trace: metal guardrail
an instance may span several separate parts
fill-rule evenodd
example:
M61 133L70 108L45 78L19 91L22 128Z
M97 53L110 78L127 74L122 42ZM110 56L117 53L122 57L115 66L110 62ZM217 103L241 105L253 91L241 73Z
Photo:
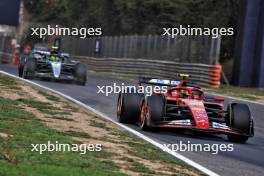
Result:
M75 56L74 58L88 65L88 68L93 71L98 72L117 75L121 76L130 77L138 77L143 75L145 76L161 78L175 79L179 73L185 73L191 75L190 80L198 83L203 86L208 87L213 87L218 88L220 85L221 73L222 69L221 65L194 64L186 63L179 63L171 61L165 61L144 59L112 58L95 58L91 57Z
M221 65L194 64L188 63L181 63L170 61L166 61L145 59L115 58L99 58L80 56L75 56L74 58L86 64L90 70L97 72L111 74L125 77L129 77L134 78L144 75L144 76L162 78L171 79L175 79L179 73L191 74L190 80L198 83L203 86L208 87L212 87L217 88L220 86L220 82L222 69ZM12 54L3 52L0 52L0 63L12 63Z

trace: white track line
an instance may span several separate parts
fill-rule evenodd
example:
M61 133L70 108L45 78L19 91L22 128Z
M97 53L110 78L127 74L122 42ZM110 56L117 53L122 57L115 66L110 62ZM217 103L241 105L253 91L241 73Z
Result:
M182 161L197 169L207 175L214 176L218 176L220 175L216 173L193 161L180 154L176 152L175 152L159 143L148 137L131 128L119 123L115 121L105 114L81 102L69 96L55 90L51 89L47 87L36 83L19 77L6 72L0 70L0 73L4 74L9 76L26 82L32 85L36 86L54 93L59 95L75 103L80 106L89 110L93 112L107 120L110 121L115 124L131 133L144 140L150 143L160 149Z

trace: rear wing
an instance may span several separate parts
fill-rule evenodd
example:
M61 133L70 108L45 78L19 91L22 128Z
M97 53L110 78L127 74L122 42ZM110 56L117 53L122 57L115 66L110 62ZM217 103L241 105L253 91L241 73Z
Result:
M43 55L50 55L50 52L49 51L42 48L34 48L32 52L34 54L35 53Z
M181 82L181 80L177 80L161 79L154 78L144 77L140 77L139 80L139 85L144 84L154 85L167 86L176 86L180 84Z
M201 89L200 85L196 83L190 81L186 81L186 78L188 78L191 76L187 74L178 74L178 77L182 78L180 79L172 79L174 80L166 79L162 79L146 77L139 77L139 85L144 84L154 85L167 86L177 86L181 84L182 86L187 87L191 87L199 89Z
M63 57L69 58L70 56L70 54L68 53L61 53L60 56Z
M37 48L35 49L33 49L32 53L34 54L38 54L46 56L50 56L51 55L50 51L45 50ZM60 55L59 56L63 58L70 58L70 54L68 53L60 53Z

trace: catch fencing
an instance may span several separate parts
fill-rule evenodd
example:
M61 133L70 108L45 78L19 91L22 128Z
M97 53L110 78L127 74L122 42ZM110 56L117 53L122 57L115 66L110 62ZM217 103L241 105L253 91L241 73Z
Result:
M98 38L90 38L82 39L70 37L65 37L62 41L62 50L71 53L71 55L75 55L78 60L87 64L89 69L98 72L128 77L148 76L152 77L176 79L178 73L187 73L191 75L190 80L197 82L203 86L210 87L219 87L220 85L222 67L218 64L221 41L221 37L215 39L210 36L178 36L173 39L169 36L153 35L131 35L129 36L105 36Z
M127 36L105 36L98 38L90 38L82 39L74 37L67 37L63 38L62 45L62 49L74 55L81 56L86 56L104 58L127 58L140 59L163 60L173 61L177 62L186 63L193 63L214 64L218 63L220 49L221 37L217 38L213 38L210 36L176 36L174 39L168 36L156 35L131 35Z

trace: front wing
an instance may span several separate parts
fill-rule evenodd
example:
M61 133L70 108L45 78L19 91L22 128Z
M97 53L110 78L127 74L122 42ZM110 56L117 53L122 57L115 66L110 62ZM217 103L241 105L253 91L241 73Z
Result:
M201 131L204 132L222 134L232 134L248 136L253 136L232 128L222 124L216 122L212 122L209 127L210 128L202 128L198 127L193 124L192 124L190 120L175 120L173 121L168 121L156 122L155 124L151 124L152 127L169 128L190 129L189 130Z
M40 77L50 78L54 78L54 77L51 64L49 64L45 62L38 62L37 64L36 73L35 71L35 76ZM65 64L63 63L61 67L61 71L59 79L74 79L75 68L75 64Z

